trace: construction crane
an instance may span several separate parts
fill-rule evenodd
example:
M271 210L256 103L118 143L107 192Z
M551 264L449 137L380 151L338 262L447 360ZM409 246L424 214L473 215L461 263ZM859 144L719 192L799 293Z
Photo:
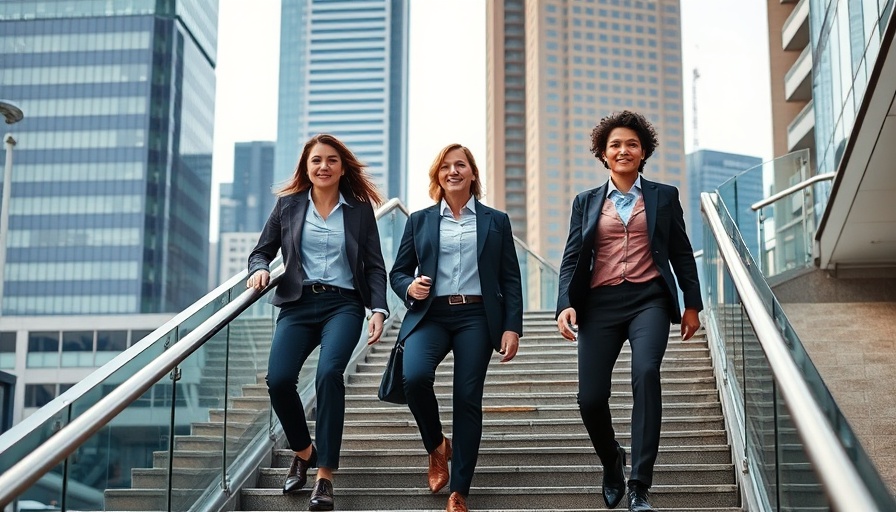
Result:
M700 77L698 69L694 67L693 71L692 90L692 102L693 142L693 151L699 149L698 129L697 90L697 81Z

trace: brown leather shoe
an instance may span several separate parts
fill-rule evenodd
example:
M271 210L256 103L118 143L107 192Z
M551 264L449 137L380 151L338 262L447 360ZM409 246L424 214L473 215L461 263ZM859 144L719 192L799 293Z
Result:
M451 459L452 453L450 441L448 438L444 438L445 453L439 453L438 449L433 450L429 455L428 484L432 493L436 493L446 486L449 481L449 472L448 461Z
M457 492L452 492L449 497L446 509L446 512L468 512L464 496Z

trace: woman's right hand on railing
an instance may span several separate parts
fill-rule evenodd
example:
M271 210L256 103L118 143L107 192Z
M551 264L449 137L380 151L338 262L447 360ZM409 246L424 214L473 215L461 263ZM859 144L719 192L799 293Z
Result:
M250 276L247 280L247 288L253 288L260 291L265 288L268 284L270 280L270 273L265 270L258 270Z

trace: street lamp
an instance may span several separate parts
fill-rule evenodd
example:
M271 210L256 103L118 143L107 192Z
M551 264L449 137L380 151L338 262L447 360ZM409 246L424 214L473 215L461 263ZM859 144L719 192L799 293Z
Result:
M0 316L2 316L3 294L5 282L5 268L7 252L7 239L9 219L9 204L11 196L12 156L16 141L11 134L5 134L4 139L6 154L3 183L2 200L0 204ZM12 102L0 99L0 113L5 119L6 124L11 125L22 120L24 115L21 109Z

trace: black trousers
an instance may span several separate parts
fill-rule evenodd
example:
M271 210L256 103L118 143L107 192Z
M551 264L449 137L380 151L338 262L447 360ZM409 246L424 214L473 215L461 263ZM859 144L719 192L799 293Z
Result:
M478 456L482 433L482 403L486 373L493 349L490 341L485 310L482 304L451 305L434 303L416 329L406 337L404 353L404 380L408 405L417 422L426 451L430 453L442 443L443 434L438 403L433 390L436 368L451 350L454 355L453 396L453 456L451 464L450 490L466 496L469 492Z
M667 346L670 329L670 298L661 283L658 279L645 283L624 282L615 286L603 286L591 290L585 311L577 312L579 328L578 347L579 405L582 419L597 454L606 467L615 461L617 444L609 404L613 368L625 341L629 340L632 355L631 384L633 395L630 480L637 480L648 486L652 485L653 469L658 451L662 418L662 398L660 380L660 366Z
M344 372L354 348L360 342L364 317L364 307L359 298L347 297L335 292L304 294L296 303L281 309L278 317L270 354L266 379L273 409L281 423L291 449L297 452L307 448L312 441L305 417L304 407L297 391L299 374L308 356L319 344L320 352L316 370L316 432L319 466L338 470L344 423L345 399Z

